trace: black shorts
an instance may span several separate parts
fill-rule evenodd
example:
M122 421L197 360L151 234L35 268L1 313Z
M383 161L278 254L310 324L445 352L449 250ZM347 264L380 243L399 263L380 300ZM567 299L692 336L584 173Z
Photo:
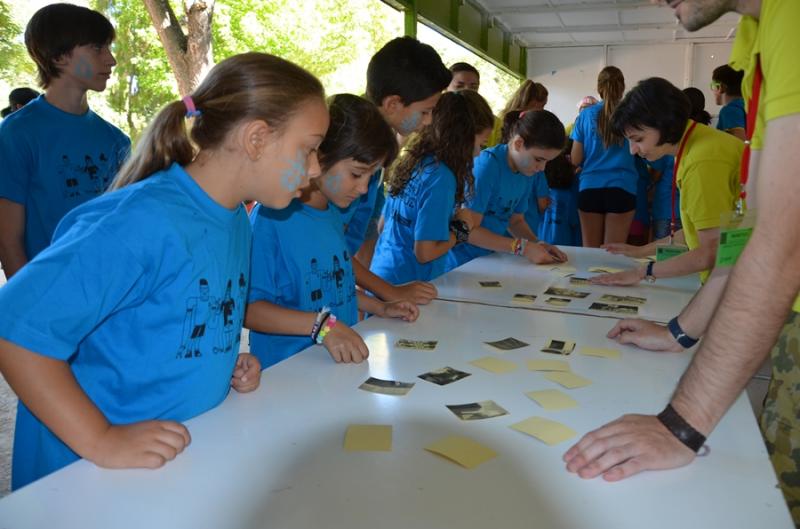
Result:
M620 188L615 187L605 188L587 189L579 192L578 201L578 209L582 212L603 214L610 213L626 213L635 210L636 206L636 196Z

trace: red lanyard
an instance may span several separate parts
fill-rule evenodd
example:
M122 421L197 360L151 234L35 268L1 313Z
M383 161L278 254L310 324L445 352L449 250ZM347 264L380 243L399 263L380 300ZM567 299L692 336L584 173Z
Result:
M693 121L692 122L682 139L676 156L674 164L672 182L671 205L670 237L670 245L674 236L676 223L675 214L676 184L677 176L685 145L697 125L697 122Z
M751 96L748 103L746 126L746 138L744 149L742 156L740 178L740 196L737 205L737 212L742 215L744 208L744 202L746 198L746 186L749 176L749 166L751 154L751 142L756 126L756 122L762 83L763 81L763 74L760 63L760 55L756 63L756 69L754 77Z

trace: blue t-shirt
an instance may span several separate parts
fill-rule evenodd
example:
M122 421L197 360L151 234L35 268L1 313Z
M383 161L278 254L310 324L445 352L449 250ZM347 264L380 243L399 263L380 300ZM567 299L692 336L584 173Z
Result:
M340 210L331 204L326 210L318 210L295 199L287 209L275 210L258 205L250 214L253 231L252 273L249 303L263 300L298 311L317 312L324 307L329 307L339 320L351 326L358 322L358 310L355 283L350 253L346 245ZM269 334L250 331L251 352L258 357L263 368L273 365L312 345L309 336Z
M483 215L481 226L498 235L503 235L506 231L511 217L515 214L524 214L527 210L533 182L533 178L512 170L507 160L508 150L507 144L502 144L483 150L474 160L474 191L466 202L465 207ZM475 258L492 253L491 251L468 243L464 243L454 247L447 255L446 272Z
M0 197L25 206L25 231L24 244L28 261L50 244L56 225L68 211L104 192L127 156L130 148L130 141L124 133L89 110L83 115L70 114L50 105L43 94L5 119L0 126Z
M211 199L180 166L175 165L143 181L97 198L71 211L58 226L53 243L23 268L0 290L0 337L39 354L68 362L78 383L111 424L124 424L153 419L185 421L214 407L226 397L238 352L248 282L251 233L243 206L230 210ZM15 490L78 459L76 455L20 403L17 418L12 480Z
M385 190L383 182L383 168L372 174L368 187L368 191L355 200L346 208L338 208L345 226L345 238L350 255L355 255L360 249L366 238L371 221L380 216L384 203L383 197Z
M672 201L672 187L674 167L674 157L667 155L653 162L647 162L654 169L661 172L661 178L655 183L653 203L653 212L652 216L654 221L671 219L670 209ZM678 221L680 218L680 192L676 187L674 215Z
M648 194L651 186L652 180L646 161L638 156L634 159L638 174L636 198L636 203L634 219L642 223L646 226L650 226L650 205L648 199Z
M542 223L543 214L539 210L539 199L549 197L549 189L545 173L541 171L533 175L533 181L529 198L529 204L525 215L525 219L528 225L533 232L538 234Z
M571 188L565 189L558 189L552 188L550 192L551 204L544 213L540 234L540 239L551 244L569 246L581 246L582 241L578 208L578 181L576 177Z
M606 148L598 130L598 119L603 107L603 101L582 110L578 116L570 137L574 140L581 143L583 147L584 158L579 176L580 180L580 190L616 187L624 190L632 195L636 194L638 174L634 164L634 157L630 153L628 140L624 138L624 143Z
M736 98L721 108L718 119L717 126L718 130L726 131L735 128L746 128L746 112L743 98Z
M371 271L389 283L400 284L416 280L429 281L443 274L445 269L446 254L428 263L419 263L414 252L414 242L419 241L446 241L450 239L449 223L455 207L456 177L447 166L438 162L431 156L427 156L414 168L412 177L398 196L389 196L386 203L384 227L377 244L371 265Z

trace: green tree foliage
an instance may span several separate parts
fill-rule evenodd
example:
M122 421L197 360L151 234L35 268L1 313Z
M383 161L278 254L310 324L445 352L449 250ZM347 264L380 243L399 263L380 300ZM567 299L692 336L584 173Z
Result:
M24 85L31 85L35 74L35 67L28 57L22 38L23 29L12 16L12 6L5 0L0 0L0 76L11 86Z

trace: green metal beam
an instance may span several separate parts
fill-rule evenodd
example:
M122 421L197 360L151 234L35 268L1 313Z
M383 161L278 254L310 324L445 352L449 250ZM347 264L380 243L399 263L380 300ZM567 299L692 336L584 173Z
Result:
M405 24L405 36L417 37L416 27L419 20L440 33L511 74L522 79L526 78L527 62L527 51L524 47L513 44L519 48L519 63L510 60L512 52L513 35L508 31L493 25L493 17L481 6L472 0L382 0L383 2L403 11ZM502 32L502 46L498 49L490 48L489 29ZM480 18L480 31L471 31L472 26L477 27L477 23L464 24L463 17Z

